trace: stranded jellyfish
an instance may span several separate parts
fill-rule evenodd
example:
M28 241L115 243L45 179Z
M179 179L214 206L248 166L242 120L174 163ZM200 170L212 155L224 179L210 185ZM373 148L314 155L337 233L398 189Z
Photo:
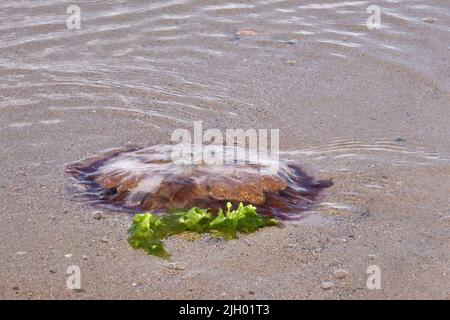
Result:
M97 205L107 206L115 210L124 210L134 212L150 211L156 213L162 213L175 209L188 209L194 206L215 210L226 207L226 202L251 204L257 207L259 213L285 219L293 219L301 217L302 212L310 209L321 190L331 185L330 181L316 181L305 173L298 165L276 160L264 155L234 146L207 145L209 154L215 156L206 161L196 150L204 154L204 149L189 146L188 158L184 147L184 158L176 158L175 145L154 145L143 148L116 149L69 165L66 169L74 178L77 183L77 196Z

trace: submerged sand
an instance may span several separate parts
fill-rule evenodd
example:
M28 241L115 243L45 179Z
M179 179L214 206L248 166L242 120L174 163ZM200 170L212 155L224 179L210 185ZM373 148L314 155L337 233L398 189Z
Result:
M174 299L311 299L450 298L450 208L448 196L450 188L450 114L448 29L450 9L445 1L427 1L424 8L379 1L386 10L384 21L389 28L370 33L364 25L367 7L359 5L326 9L297 8L307 2L229 7L208 3L193 5L188 1L165 6L140 2L81 5L86 18L80 30L67 30L65 23L66 4L31 5L24 12L22 7L0 4L0 13L7 17L1 27L0 82L0 143L2 171L0 178L0 298L26 299L153 298ZM125 235L132 218L131 214L98 210L71 197L73 183L65 172L65 165L101 151L131 143L143 146L169 142L172 130L187 127L202 119L204 128L279 128L282 156L303 162L305 169L319 179L332 179L335 185L327 190L314 211L302 220L284 223L283 228L271 227L233 241L222 241L206 236L199 238L173 237L165 242L172 255L171 263L130 248ZM66 289L67 268L74 264L81 268L81 290ZM381 269L381 289L369 290L366 284L368 267L375 265ZM234 38L236 30L253 29L257 34ZM424 22L422 18L431 15L437 19L434 23Z

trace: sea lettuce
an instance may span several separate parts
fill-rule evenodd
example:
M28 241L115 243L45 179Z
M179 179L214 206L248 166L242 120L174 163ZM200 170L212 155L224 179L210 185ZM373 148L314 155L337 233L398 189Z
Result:
M132 225L128 231L130 236L128 239L129 244L135 249L141 248L145 250L148 254L163 257L168 257L169 255L164 246L161 240L162 238L161 227L162 223L160 217L152 214L136 214L133 220Z
M185 211L178 211L159 216L151 213L135 214L132 225L128 231L129 235L128 241L131 246L136 249L144 249L148 254L158 256L164 258L170 256L163 244L162 240L169 236L187 231L199 233L203 233L208 232L226 239L237 239L238 232L247 233L251 233L262 227L279 224L277 220L257 214L256 207L250 205L244 206L242 203L233 211L231 203L227 203L227 209L225 213L221 209L217 214L213 214L207 209L203 209L195 207Z

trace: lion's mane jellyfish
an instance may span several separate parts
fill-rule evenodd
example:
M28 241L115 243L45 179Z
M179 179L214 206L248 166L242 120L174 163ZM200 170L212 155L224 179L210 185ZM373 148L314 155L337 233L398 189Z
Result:
M122 210L134 212L150 211L156 213L162 213L175 209L187 209L195 206L215 210L225 207L226 202L252 204L257 207L259 213L273 216L283 219L294 219L302 216L302 212L311 209L321 190L331 185L330 181L316 181L305 173L298 165L275 160L234 146L208 145L209 151L214 150L217 159L212 163L208 161L173 161L174 145L154 145L143 148L116 149L69 165L66 170L74 177L78 187L76 195L96 205L107 206L115 210ZM190 156L196 160L195 145ZM232 152L233 157L228 157L228 152Z

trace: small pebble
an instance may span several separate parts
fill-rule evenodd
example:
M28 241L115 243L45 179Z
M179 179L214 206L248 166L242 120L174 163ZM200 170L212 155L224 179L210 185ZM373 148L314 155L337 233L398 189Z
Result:
M176 263L169 263L165 264L165 268L166 267L169 269L176 270L180 270L180 271L185 269L184 266L180 265Z
M87 255L83 255L81 256L83 260L87 260L88 259Z
M373 254L369 254L368 257L370 260L376 260L377 258L377 256Z
M49 269L49 272L54 274L55 272L56 274L56 270L51 269L50 271Z
M103 219L102 218L102 212L100 211L94 211L93 214L93 218L97 220Z
M433 23L437 21L438 20L432 17L426 17L421 20L424 22L429 23Z
M105 243L109 243L109 242L106 236L104 237L100 240L100 242Z
M20 255L24 255L28 253L25 251L20 251L15 254Z
M73 255L71 254L65 254L65 258L72 258Z
M296 63L296 61L294 60L289 60L285 62L291 66L295 65Z
M330 281L325 281L321 283L321 285L322 289L327 290L329 290L333 288L334 287L334 283Z
M342 279L347 277L348 276L348 272L345 270L341 269L334 271L334 276L338 279Z
M241 30L237 32L236 31L235 36L239 37L242 36L256 36L257 34L258 33L254 30Z

